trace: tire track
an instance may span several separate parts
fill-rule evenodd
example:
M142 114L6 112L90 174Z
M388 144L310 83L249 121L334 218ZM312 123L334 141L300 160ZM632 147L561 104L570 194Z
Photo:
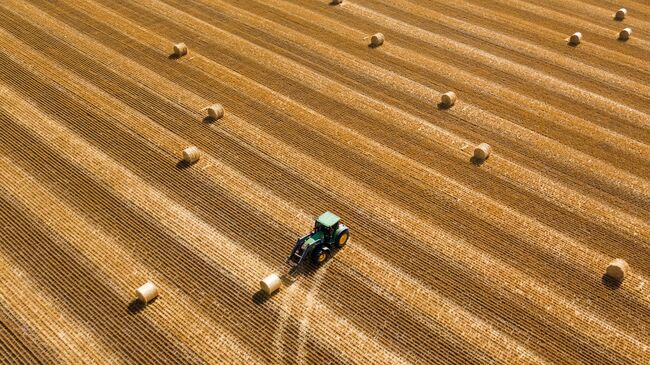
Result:
M156 228L159 224L149 219L138 222L138 216L124 212L124 208L112 196L113 202L107 201L101 206L109 206L111 215L96 217L101 225L114 235L121 238L124 246L130 241L137 250L137 257L147 265L152 266L169 280L183 281L179 285L187 294L194 295L200 293L197 299L204 310L216 319L223 319L224 315L219 313L212 314L214 302L206 300L206 294L211 298L221 298L218 303L226 308L226 318L234 319L233 332L244 342L257 341L242 334L252 332L263 318L276 318L267 311L256 312L257 308L250 298L237 293L245 293L249 292L221 269L178 244L176 234L161 227ZM94 211L93 206L84 201L80 201L78 197L89 196L96 198L109 193L100 194L96 191L82 193L83 189L78 186L77 198L67 196L64 200L81 210ZM49 92L48 98L59 106L67 105L66 116L73 115L74 108L69 103L59 102L52 96L56 93ZM234 316L243 311L248 314L244 316L254 318L254 323L240 323ZM85 178L78 176L76 180L69 181L86 186L94 186ZM263 358L268 356L262 349L258 349L255 345L248 345ZM241 326L249 329L240 333L234 329ZM206 278L218 278L224 282L220 283ZM72 118L80 123L87 123L81 118ZM38 167L32 166L29 170L40 171ZM98 135L110 136L110 133L98 133ZM133 149L125 149L125 151L133 154ZM61 160L56 166L65 165ZM114 143L122 139L116 136ZM26 144L37 144L36 140ZM118 143L113 148L121 148ZM238 222L242 223L243 219L239 217ZM187 274L183 275L184 270L189 270ZM314 349L326 353L323 349ZM68 167L65 171L70 175ZM232 204L236 208L240 204ZM172 262L168 262L172 258L176 259ZM225 293L219 292L220 287ZM240 209L239 214L244 212ZM48 176L42 178L52 178Z
M160 145L156 140L160 138L161 133L164 134L164 132L162 131L143 132L143 128L136 129L136 133L144 136L149 140L158 145ZM81 85L80 90L92 89L92 85ZM55 69L57 68L51 65L46 68L55 70L57 76L62 72ZM116 111L106 110L104 111L108 114L115 115L119 115ZM146 124L146 120L142 120L141 122L135 121L135 125ZM70 151L66 154L71 155L78 155L79 153ZM258 191L260 187L251 187L250 189L254 191ZM238 191L236 195L247 195L242 191ZM36 55L30 55L30 59L33 59L37 58ZM62 79L66 80L70 78L63 76ZM267 214L271 215L274 214L271 210ZM309 222L305 222L304 226L308 226ZM179 143L171 142L172 146ZM100 165L104 165L107 163L97 163ZM299 229L295 229L294 232L299 232ZM14 103L18 101L16 100L12 101L9 102ZM257 209L262 209L265 207L261 206ZM74 90L75 93L79 91L79 90ZM47 133L54 134L53 132L49 132ZM294 211L297 209L289 209ZM259 199L257 204L260 204Z
M389 221L395 220L402 229L411 230L416 237L436 237L440 239L448 234L440 231L431 232L426 229L431 225L411 213L400 209L378 197L373 198L374 204L358 198L368 195L363 188L355 186L348 178L335 177L325 169L321 168L303 153L282 144L270 137L264 138L262 133L249 125L244 128L244 124L240 122L238 130L230 132L237 133L242 139L250 141L254 146L286 164L296 170L300 169L299 166L312 166L311 171L304 171L310 178L322 185L326 185L337 194L376 216ZM452 236L443 241L447 242L467 242L461 237ZM438 242L434 243L425 241L424 244L430 247L437 247L442 243ZM504 274L486 273L485 276L498 277ZM475 254L481 256L478 252L466 252L464 257ZM486 264L487 267L496 267L503 264ZM518 270L508 266L513 272ZM470 261L463 264L471 266ZM481 259L488 260L488 255ZM416 234L419 230L423 231Z
M581 285L575 283L593 281L593 274L579 275L574 265L563 263L549 247L536 248L534 242L527 242L504 229L498 224L488 223L494 214L482 214L459 209L452 205L440 205L448 199L444 194L431 193L428 182L418 184L399 178L409 172L396 172L382 170L375 161L354 159L344 152L339 152L339 146L325 138L320 139L323 148L316 151L309 148L313 135L295 126L281 128L281 133L273 132L271 127L258 126L259 129L250 129L246 122L243 121L223 128L246 141L257 133L258 139L268 135L280 140L289 139L286 143L297 151L302 151L314 161L328 161L321 163L323 169L331 169L370 188L373 195L381 199L385 199L400 209L413 212L427 212L428 216L446 218L434 220L436 225L450 232L455 232L466 241L507 260L511 264L542 280L547 278L562 285L570 278L567 274L573 271L571 291L576 291ZM613 300L602 313L608 315L611 308L617 308L617 318L629 308ZM579 291L588 296L594 289L592 285L583 285ZM548 267L540 267L534 275L531 269L540 261L549 262ZM639 246L631 244L626 257L634 257L634 253L639 251ZM638 266L642 271L650 267L650 262L639 261ZM596 262L600 266L605 265L607 261L606 257ZM508 217L515 222L523 222L520 217ZM305 163L313 168L322 169L313 163ZM524 230L518 233L524 237L528 233ZM607 247L603 246L598 249L607 252ZM508 225L509 231L517 230ZM309 136L301 141L300 136ZM475 198L469 198L473 203Z
M315 352L319 354L318 356L323 356L326 358L335 358L332 356L327 354L329 353L322 348L314 346L308 350ZM170 252L169 254L173 257L182 257L189 256L186 254L174 254L175 250L171 247L167 247L166 250ZM193 265L186 264L186 270L188 270L187 268L196 266L200 260L196 259L192 260L188 258L188 262L193 262ZM165 262L165 265L159 265L154 265L160 271L164 271L159 266L165 266L163 267L170 266L183 265L183 263L177 264L176 265ZM209 293L207 288L201 288L200 292L207 292L206 294L210 294L214 295L214 290L210 289ZM270 316L266 312L259 315L263 318L272 318L275 316ZM182 277L182 275L178 270L174 275L175 278ZM211 282L210 282L205 285L212 285L218 289L219 285ZM122 227L122 236L124 236L124 231L129 231L128 227ZM114 213L119 212L120 208L113 207ZM135 219L131 218L129 219L118 219L118 221L122 221L127 220L133 221ZM210 275L201 275L202 278L215 276L214 274ZM150 250L145 250L145 253L151 255L152 251ZM242 303L236 303L230 304L237 306L242 306ZM155 262L150 262L156 260L152 259L151 257L149 263L153 265ZM142 238L131 238L136 242ZM152 241L160 241L160 238L157 239L153 238ZM200 290L189 291L195 293ZM138 245L144 244L142 242L138 242ZM224 319L222 314L219 318ZM153 253L157 253L154 248ZM193 280L192 283L193 283L198 280ZM253 303L249 303L250 305L254 305ZM246 331L244 332L250 333L250 331ZM242 289L237 290L242 292ZM148 225L154 224L153 222ZM260 276L257 276L258 280ZM249 290L243 290L245 292ZM239 298L243 300L245 298ZM373 346L370 343L369 346ZM211 302L207 304L212 304ZM125 150L129 150L128 148ZM247 339L250 337L246 337ZM272 325L269 326L273 327ZM142 235L142 233L139 234ZM264 338L264 336L261 337ZM58 103L61 104L63 103ZM240 219L242 218L237 218Z
M349 209L349 208L348 207L348 209Z

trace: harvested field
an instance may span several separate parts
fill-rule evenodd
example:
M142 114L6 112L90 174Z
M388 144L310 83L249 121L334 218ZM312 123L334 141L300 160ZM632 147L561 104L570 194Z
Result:
M0 364L168 364L172 363L249 364L522 364L650 364L650 30L650 5L638 0L623 4L605 0L425 0L344 0L340 5L324 0L72 0L40 1L3 0L0 9ZM286 271L285 261L296 239L310 231L315 217L326 211L335 212L350 229L352 241L319 269L307 271L269 297L258 291L261 278ZM602 274L616 257L627 261L624 281L614 284ZM145 306L134 301L134 290L151 280L160 296ZM490 146L489 159L474 161L474 148L484 142ZM451 91L458 97L452 107L439 105L442 94ZM384 34L382 47L369 47L371 34ZM579 45L569 46L566 39L577 31L584 35ZM616 39L627 26L635 33L625 42ZM621 5L629 11L622 21L612 18ZM187 146L197 146L196 156L182 156ZM173 51L179 42L187 45L187 54Z

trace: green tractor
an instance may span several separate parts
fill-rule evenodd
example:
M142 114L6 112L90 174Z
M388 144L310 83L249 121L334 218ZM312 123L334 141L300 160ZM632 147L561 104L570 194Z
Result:
M312 232L298 239L288 259L288 262L293 262L296 269L308 260L315 265L320 265L329 259L332 254L333 250L341 248L347 243L350 237L349 229L344 224L340 222L340 218L331 212L327 211L316 219Z

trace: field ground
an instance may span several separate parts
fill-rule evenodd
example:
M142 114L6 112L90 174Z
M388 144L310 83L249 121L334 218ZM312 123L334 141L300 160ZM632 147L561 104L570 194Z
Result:
M333 363L382 364L562 363L605 364L650 364L650 4L641 0L627 1L628 15L622 22L611 19L619 2L601 0L503 0L347 0L340 6L324 0L72 0L38 1L5 0L0 3L0 363L5 364ZM350 244L318 270L310 270L269 298L258 292L260 278L280 272L296 238L308 232L316 216L328 210L340 215L353 234ZM628 260L631 270L620 288L602 277L608 261L618 257ZM145 308L132 303L134 289L150 279L160 287L161 296ZM204 152L201 161L189 167L179 164L182 149L192 144ZM470 161L475 144L490 143L493 155L481 165ZM206 106L223 103L226 117L217 121L204 120ZM449 110L437 107L441 92L456 91L459 101ZM190 54L177 60L169 54L175 42L186 42ZM379 48L368 47L369 35L382 31L387 41ZM575 31L583 32L583 43L573 48L564 40ZM628 25L635 31L627 42L617 41L617 32Z

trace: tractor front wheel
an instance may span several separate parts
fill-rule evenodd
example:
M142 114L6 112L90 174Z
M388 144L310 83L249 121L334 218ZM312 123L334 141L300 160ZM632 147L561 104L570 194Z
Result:
M329 258L331 254L330 250L326 247L321 246L315 249L312 255L312 260L315 264L320 265L329 259Z

